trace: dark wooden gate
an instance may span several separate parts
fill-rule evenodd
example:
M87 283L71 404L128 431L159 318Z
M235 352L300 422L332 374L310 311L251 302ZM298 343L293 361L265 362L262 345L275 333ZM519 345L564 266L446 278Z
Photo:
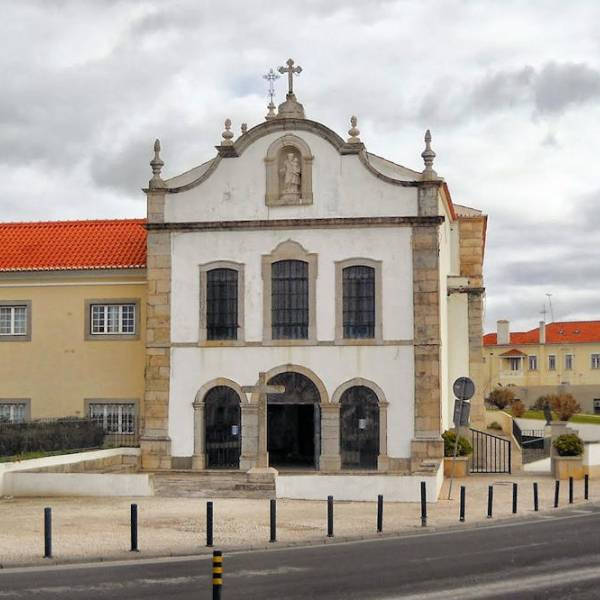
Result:
M471 456L470 469L471 473L511 473L511 440L474 429L471 429L471 439L473 448L473 452Z
M372 390L364 386L356 386L350 388L343 393L340 402L340 428L341 456L342 468L376 469L379 455L379 415L378 398Z
M239 461L241 450L241 420L240 399L235 390L226 386L217 386L209 391L205 396L206 446L207 468L226 468L235 469L239 468Z

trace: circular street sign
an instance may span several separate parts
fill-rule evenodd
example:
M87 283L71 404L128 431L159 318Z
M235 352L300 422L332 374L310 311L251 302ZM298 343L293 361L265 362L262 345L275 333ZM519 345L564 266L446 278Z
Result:
M470 378L466 377L460 377L455 380L453 385L453 389L455 396L459 399L464 401L472 398L475 392L475 386L473 382Z

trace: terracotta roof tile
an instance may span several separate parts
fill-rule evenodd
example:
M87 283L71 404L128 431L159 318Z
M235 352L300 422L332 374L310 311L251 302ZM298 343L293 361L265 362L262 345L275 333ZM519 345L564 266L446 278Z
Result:
M556 322L546 324L546 344L577 343L589 343L600 342L600 321L574 321L572 322ZM510 345L539 344L539 327L525 332L510 332ZM497 333L490 333L483 336L483 340L484 346L497 345Z
M0 272L93 269L111 269L142 268L146 267L146 240L145 219L127 219L125 220L95 220L17 223L0 223Z

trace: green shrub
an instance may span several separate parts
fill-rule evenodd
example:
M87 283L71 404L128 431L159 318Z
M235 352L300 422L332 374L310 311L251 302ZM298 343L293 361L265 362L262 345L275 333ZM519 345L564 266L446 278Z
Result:
M579 456L583 454L584 447L583 442L579 436L575 434L564 434L559 436L553 441L553 445L560 457L561 456Z
M454 431L448 430L441 435L444 441L444 457L450 457L454 456L455 445L456 441L456 435ZM457 456L467 456L471 454L473 450L472 446L468 439L459 435L457 452Z
M14 456L37 452L51 452L102 447L104 437L102 426L91 420L66 418L50 421L35 421L20 423L0 423L0 456Z
M499 430L500 430L501 432L502 428L501 424L496 421L494 421L488 425L488 429Z

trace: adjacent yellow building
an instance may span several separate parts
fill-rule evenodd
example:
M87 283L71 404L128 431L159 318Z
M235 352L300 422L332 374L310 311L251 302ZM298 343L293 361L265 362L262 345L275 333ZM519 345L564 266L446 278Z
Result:
M0 420L18 421L29 418L52 418L68 416L91 416L102 421L108 432L129 433L136 431L144 393L144 364L146 289L146 233L143 220L121 220L117 221L80 221L41 223L0 223L0 415Z
M600 414L600 321L583 321L546 323L540 322L537 328L524 332L510 332L508 321L502 320L497 322L497 332L485 334L483 343L485 383L485 396L496 386L513 386L516 395L527 406L532 405L539 396L551 393L564 392L572 394L579 402L583 412Z

